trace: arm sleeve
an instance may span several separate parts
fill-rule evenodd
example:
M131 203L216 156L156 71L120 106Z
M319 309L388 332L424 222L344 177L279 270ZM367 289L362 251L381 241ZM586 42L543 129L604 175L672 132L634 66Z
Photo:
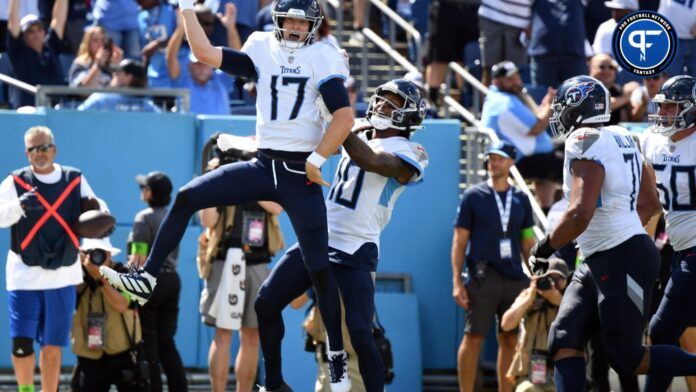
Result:
M151 244L153 240L152 235L145 218L145 214L140 213L136 215L135 220L133 224L132 230L129 236L129 240L135 243L142 243Z
M344 107L349 107L350 103L347 91L343 83L343 79L336 77L322 84L319 88L323 101L329 112L333 114L335 111Z
M471 230L473 218L472 215L471 203L472 193L465 191L462 195L461 201L457 211L457 217L453 226Z
M81 197L89 197L97 199L97 197L94 192L90 185L87 181L84 175L82 175L80 186Z
M244 51L244 47L241 52L230 48L222 47L222 61L219 69L229 74L247 78L255 81L258 80L258 74L252 58Z
M23 210L20 205L18 196L14 185L14 181L11 175L4 179L0 185L0 227L4 228L9 227L16 223L24 214Z
M522 135L527 135L532 127L536 124L537 120L536 116L525 106L518 100L512 98L508 109L501 112L499 119L499 126L501 130L505 130L505 133L514 133Z

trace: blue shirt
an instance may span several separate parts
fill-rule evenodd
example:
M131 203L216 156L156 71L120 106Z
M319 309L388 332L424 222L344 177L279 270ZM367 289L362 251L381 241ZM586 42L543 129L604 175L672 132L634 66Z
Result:
M534 0L532 6L532 32L528 52L530 56L556 56L585 58L584 42L586 35L584 19L584 10L580 0Z
M93 5L93 17L96 23L108 30L125 30L138 29L138 19L139 7L135 0L96 0Z
M229 92L234 80L234 79L220 70L215 70L210 80L203 85L195 82L188 72L185 76L183 73L176 79L172 81L173 87L182 88L188 88L190 92L190 112L197 114L209 114L230 115L230 109ZM188 68L188 61L181 68Z
M273 31L274 27L274 23L272 17L272 10L273 2L259 11L256 17L256 31Z
M492 189L485 182L473 186L464 191L454 227L464 228L470 231L469 243L466 262L470 271L475 271L474 262L479 261L487 261L490 266L500 273L513 279L526 279L521 263L521 242L522 230L534 226L531 204L527 196L521 191L512 186L512 202L507 237L511 240L512 257L508 259L501 259L500 250L500 241L503 237L500 215ZM504 205L506 201L506 192L501 192L499 197Z
M176 13L172 6L168 4L162 4L149 10L144 10L139 13L138 18L141 45L143 48L149 43L157 39L161 39L168 40L171 36L177 25L176 18ZM166 88L171 86L171 79L169 78L165 55L165 43L151 58L148 67L148 87L153 88Z
M490 86L490 93L486 96L482 110L481 121L481 127L492 129L502 139L514 145L518 152L518 160L529 155L552 152L553 148L552 138L544 131L534 136L529 136L528 133L537 121L536 115L522 101L516 94L501 91L495 86Z
M78 110L116 111L137 112L162 112L149 98L126 96L114 93L94 93L88 97L86 101L78 107Z

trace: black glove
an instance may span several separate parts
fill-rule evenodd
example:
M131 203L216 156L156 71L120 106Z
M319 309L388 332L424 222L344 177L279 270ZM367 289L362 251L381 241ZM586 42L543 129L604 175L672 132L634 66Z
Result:
M19 202L22 209L26 211L31 210L37 210L42 208L37 196L33 189L24 193L19 197Z
M548 270L549 266L548 258L557 250L549 245L550 240L548 234L546 237L534 245L534 246L531 250L529 261L530 266L532 270L531 272L537 276L542 275Z

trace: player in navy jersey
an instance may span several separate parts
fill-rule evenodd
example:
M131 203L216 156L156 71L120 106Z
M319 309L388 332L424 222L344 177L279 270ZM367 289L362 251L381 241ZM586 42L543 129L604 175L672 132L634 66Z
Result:
M225 165L193 180L180 189L172 207L163 221L142 271L120 274L107 268L100 269L110 283L142 304L148 300L155 286L157 274L165 258L181 239L192 215L198 210L211 207L242 204L260 200L274 201L282 205L288 214L296 232L305 268L317 293L319 307L327 329L333 391L349 391L350 383L345 374L346 356L342 346L340 304L337 285L329 264L326 212L321 185L329 185L322 178L320 168L330 154L336 151L349 133L354 121L347 93L342 83L349 75L343 54L336 47L324 42L314 42L317 30L323 18L317 0L279 0L273 9L274 32L254 32L240 51L211 45L193 11L193 0L179 0L186 34L193 53L198 60L233 75L255 80L257 88L257 113L256 136L259 157L252 161ZM324 132L316 102L320 95L334 118ZM272 370L280 365L280 357L270 357L264 353L265 367ZM279 385L266 385L270 391ZM138 265L142 260L131 261Z
M670 78L663 84L653 100L658 106L658 113L650 116L651 132L646 132L642 140L642 150L646 158L653 166L665 216L667 235L675 251L673 258L672 273L659 307L650 324L650 336L653 344L665 344L678 345L680 338L687 327L696 325L696 240L696 228L696 77L681 75ZM671 381L671 376L657 376L649 375L646 381L646 392L666 391Z
M360 371L367 392L382 392L384 388L384 366L375 345L372 333L372 322L374 315L374 291L373 274L377 267L380 234L389 221L397 198L409 186L422 181L428 157L422 145L409 140L410 133L418 128L425 115L427 105L416 84L402 79L398 79L379 86L371 100L367 114L368 125L358 126L343 144L342 156L327 201L329 236L329 254L332 270L337 280L346 311L346 325L358 358ZM295 298L301 295L312 285L303 263L300 249L294 244L284 255L261 288L255 306L258 315L261 344L265 354L272 352L279 357L284 329L281 311ZM266 367L266 385L283 379L279 370ZM283 383L283 391L291 390Z
M585 261L576 271L563 297L558 314L549 331L549 351L554 361L556 389L560 392L583 391L585 378L585 356L583 349L594 334L602 334L609 363L622 377L640 374L667 376L696 374L696 357L676 347L667 345L643 346L642 341L654 283L657 277L659 256L654 244L643 227L659 209L656 185L649 167L644 161L636 141L626 129L616 126L603 126L610 119L610 96L605 86L595 79L587 76L578 76L565 81L558 89L552 106L553 114L550 123L553 131L565 138L564 191L570 205L554 230L532 249L530 260L533 272L544 273L548 267L548 259L555 250L576 239Z

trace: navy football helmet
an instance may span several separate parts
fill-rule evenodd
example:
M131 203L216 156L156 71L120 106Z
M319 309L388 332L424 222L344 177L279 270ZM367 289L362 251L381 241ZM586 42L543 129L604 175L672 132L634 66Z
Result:
M321 24L323 19L321 9L317 0L279 0L276 4L272 12L272 16L275 35L281 46L290 49L298 49L304 46L311 44L316 36L317 31ZM285 18L292 18L303 19L309 21L310 25L309 31L305 39L300 41L287 41L284 37L284 32L289 32L299 34L304 34L304 32L290 30L283 28L283 23Z
M366 114L366 118L376 130L396 129L409 132L422 128L420 125L425 117L427 106L427 102L424 98L420 88L413 82L403 79L396 79L380 85L377 89L375 93L371 98ZM403 105L399 105L385 97L386 92L390 92L399 96L405 99ZM385 116L379 109L380 103L391 106L392 110L390 117Z
M679 75L666 80L658 92L652 100L660 106L667 104L672 104L677 105L676 115L660 115L658 110L658 113L649 116L650 127L653 132L660 133L666 136L670 136L676 132L685 129L690 128L696 125L696 78L685 75Z
M550 125L552 132L556 137L569 134L574 130L585 124L604 124L610 120L610 94L604 85L597 79L583 75L571 78L565 81L558 89L552 104L552 114L550 120Z

